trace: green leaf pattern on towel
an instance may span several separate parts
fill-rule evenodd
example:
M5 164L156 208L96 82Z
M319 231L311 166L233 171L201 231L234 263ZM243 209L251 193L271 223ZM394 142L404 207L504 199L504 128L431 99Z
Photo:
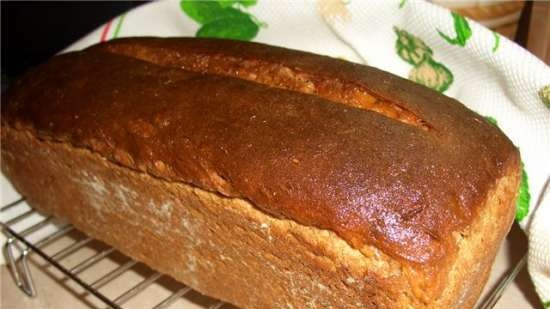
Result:
M399 9L403 8L406 2L406 0L400 0L399 7Z
M243 10L256 4L257 0L229 0L205 1L181 0L180 5L183 12L189 17L201 25L196 34L197 37L208 37L232 39L250 41L257 35L262 24L252 15Z
M440 92L443 92L449 88L452 83L454 78L452 72L443 64L433 59L433 52L431 48L426 45L424 41L404 30L394 27L394 31L397 36L395 48L399 57L410 64L414 66L409 73L409 79Z
M464 47L467 41L471 36L472 32L467 20L459 14L454 12L451 12L454 22L455 37L453 39L438 29L436 29L440 36L451 45L458 45Z
M500 35L497 33L493 31L493 35L494 35L495 42L493 46L492 51L494 53L498 50L500 43Z
M538 94L541 100L546 106L546 107L550 108L550 84L543 87L539 90Z
M518 198L516 202L516 220L519 222L523 220L527 216L529 212L529 207L531 196L530 197L528 176L525 170L523 161L521 161L521 179L519 191ZM486 120L495 126L498 127L497 119L489 116L485 116Z
M442 92L446 90L452 82L453 78L452 74L447 67L442 64L435 61L431 58L427 58L418 65L411 70L409 75L409 79L413 81L433 89L437 91Z
M396 46L396 50L400 58L406 61L412 65L417 66L421 64L426 58L432 57L433 51L420 39L412 35L406 31L398 28L394 26L394 30L397 35Z
M497 127L498 127L498 125L497 120L493 117L489 116L485 116L485 119L490 123Z
M520 185L519 194L516 204L516 219L519 223L521 221L528 215L529 209L530 198L531 198L529 191L528 177L526 171L525 171L523 162L521 162L522 173L521 174L521 181Z

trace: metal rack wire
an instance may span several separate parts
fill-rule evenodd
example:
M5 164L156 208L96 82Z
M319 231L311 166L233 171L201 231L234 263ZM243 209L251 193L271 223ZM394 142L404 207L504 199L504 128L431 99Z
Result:
M5 218L5 213L18 207L22 209L13 216L0 224L3 233L8 237L4 247L4 254L7 259L11 273L16 285L26 294L31 297L36 296L37 293L30 269L28 260L31 253L35 253L89 293L101 301L110 308L122 309L124 304L151 285L158 281L163 275L156 272L144 277L137 283L114 298L108 297L98 289L113 281L132 268L140 263L128 258L126 262L119 264L115 269L91 282L87 282L78 275L88 270L101 261L118 252L116 249L107 246L93 255L79 261L73 267L66 267L60 262L65 258L83 249L95 240L79 232L70 224L57 225L55 229L35 241L30 241L36 233L53 224L54 218L42 216L27 205L23 198L0 207L0 214ZM478 305L477 309L489 309L494 307L506 289L525 265L526 261L525 257L511 268L507 275L502 278L496 288L492 290L484 302ZM167 309L179 299L193 290L189 287L182 285L174 290L171 295L159 300L151 309ZM52 254L47 253L42 249L54 243L71 232L80 233L82 237ZM14 227L33 217L39 216L40 220L20 229ZM225 302L212 300L211 304L204 307L210 309L219 309L225 306Z
M101 301L110 308L122 309L124 304L160 279L163 275L157 272L147 275L134 285L114 298L107 296L99 290L138 264L135 260L129 259L113 270L91 282L84 281L79 275L97 265L101 261L118 252L113 247L106 247L93 255L82 260L72 267L63 266L62 260L84 248L95 240L82 234L69 224L59 224L50 232L35 241L30 240L40 231L53 224L54 218L41 215L26 205L23 198L0 207L0 212L4 218L7 212L14 212L15 208L21 208L20 211L15 211L16 215L0 223L3 232L7 238L4 248L4 253L11 273L16 285L26 294L31 297L36 296L37 293L29 265L29 255L33 253L38 255L68 278L75 282L86 291ZM189 287L181 285L167 297L158 301L151 309L165 309L193 290ZM71 232L80 233L82 238L78 240L52 254L45 253L45 247L54 243ZM226 304L221 301L214 300L206 308L211 309L219 309ZM23 222L33 217L40 217L39 221L25 226ZM23 224L24 228L15 228Z

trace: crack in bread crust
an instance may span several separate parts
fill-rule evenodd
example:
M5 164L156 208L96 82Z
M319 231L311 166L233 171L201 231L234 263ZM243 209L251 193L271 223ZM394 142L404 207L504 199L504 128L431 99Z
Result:
M258 59L249 59L231 56L220 53L206 53L202 54L167 52L162 52L158 49L150 48L146 45L137 46L132 44L126 45L122 42L101 46L107 51L139 59L160 65L208 74L215 74L237 78L255 82L269 86L314 95L339 103L358 108L372 111L401 122L427 130L431 128L428 123L411 112L390 101L369 93L367 89L350 81L343 81L337 78L315 75L302 71L298 68L292 68L279 63L273 63Z

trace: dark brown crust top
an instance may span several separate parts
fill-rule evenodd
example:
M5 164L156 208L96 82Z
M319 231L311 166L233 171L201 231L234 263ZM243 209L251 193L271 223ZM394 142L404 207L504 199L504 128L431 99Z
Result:
M454 251L452 234L471 222L489 191L505 171L519 166L519 155L512 143L496 128L455 100L380 70L327 57L260 44L209 39L166 39L140 38L119 40L83 51L58 56L16 81L3 97L2 126L31 131L40 138L70 143L78 147L85 147L121 165L171 181L188 183L226 196L247 199L259 208L273 215L292 219L302 224L333 230L356 248L373 244L392 256L416 263L435 263ZM380 100L393 104L421 119L428 129L400 121L371 110L347 106L317 96L272 87L225 76L192 72L175 67L175 63L155 63L138 59L137 55L109 50L117 44L154 54L214 54L280 64L319 79L336 79L363 89Z

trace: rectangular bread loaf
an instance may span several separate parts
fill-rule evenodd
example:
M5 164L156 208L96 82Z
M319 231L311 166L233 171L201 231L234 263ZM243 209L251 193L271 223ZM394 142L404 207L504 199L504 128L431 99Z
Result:
M255 43L189 38L125 38L94 46L82 51L57 56L17 80L2 97L2 171L37 210L66 219L84 232L203 293L246 308L472 308L485 283L498 248L513 221L515 196L519 185L519 153L510 141L494 126L453 99L380 70L332 58Z

